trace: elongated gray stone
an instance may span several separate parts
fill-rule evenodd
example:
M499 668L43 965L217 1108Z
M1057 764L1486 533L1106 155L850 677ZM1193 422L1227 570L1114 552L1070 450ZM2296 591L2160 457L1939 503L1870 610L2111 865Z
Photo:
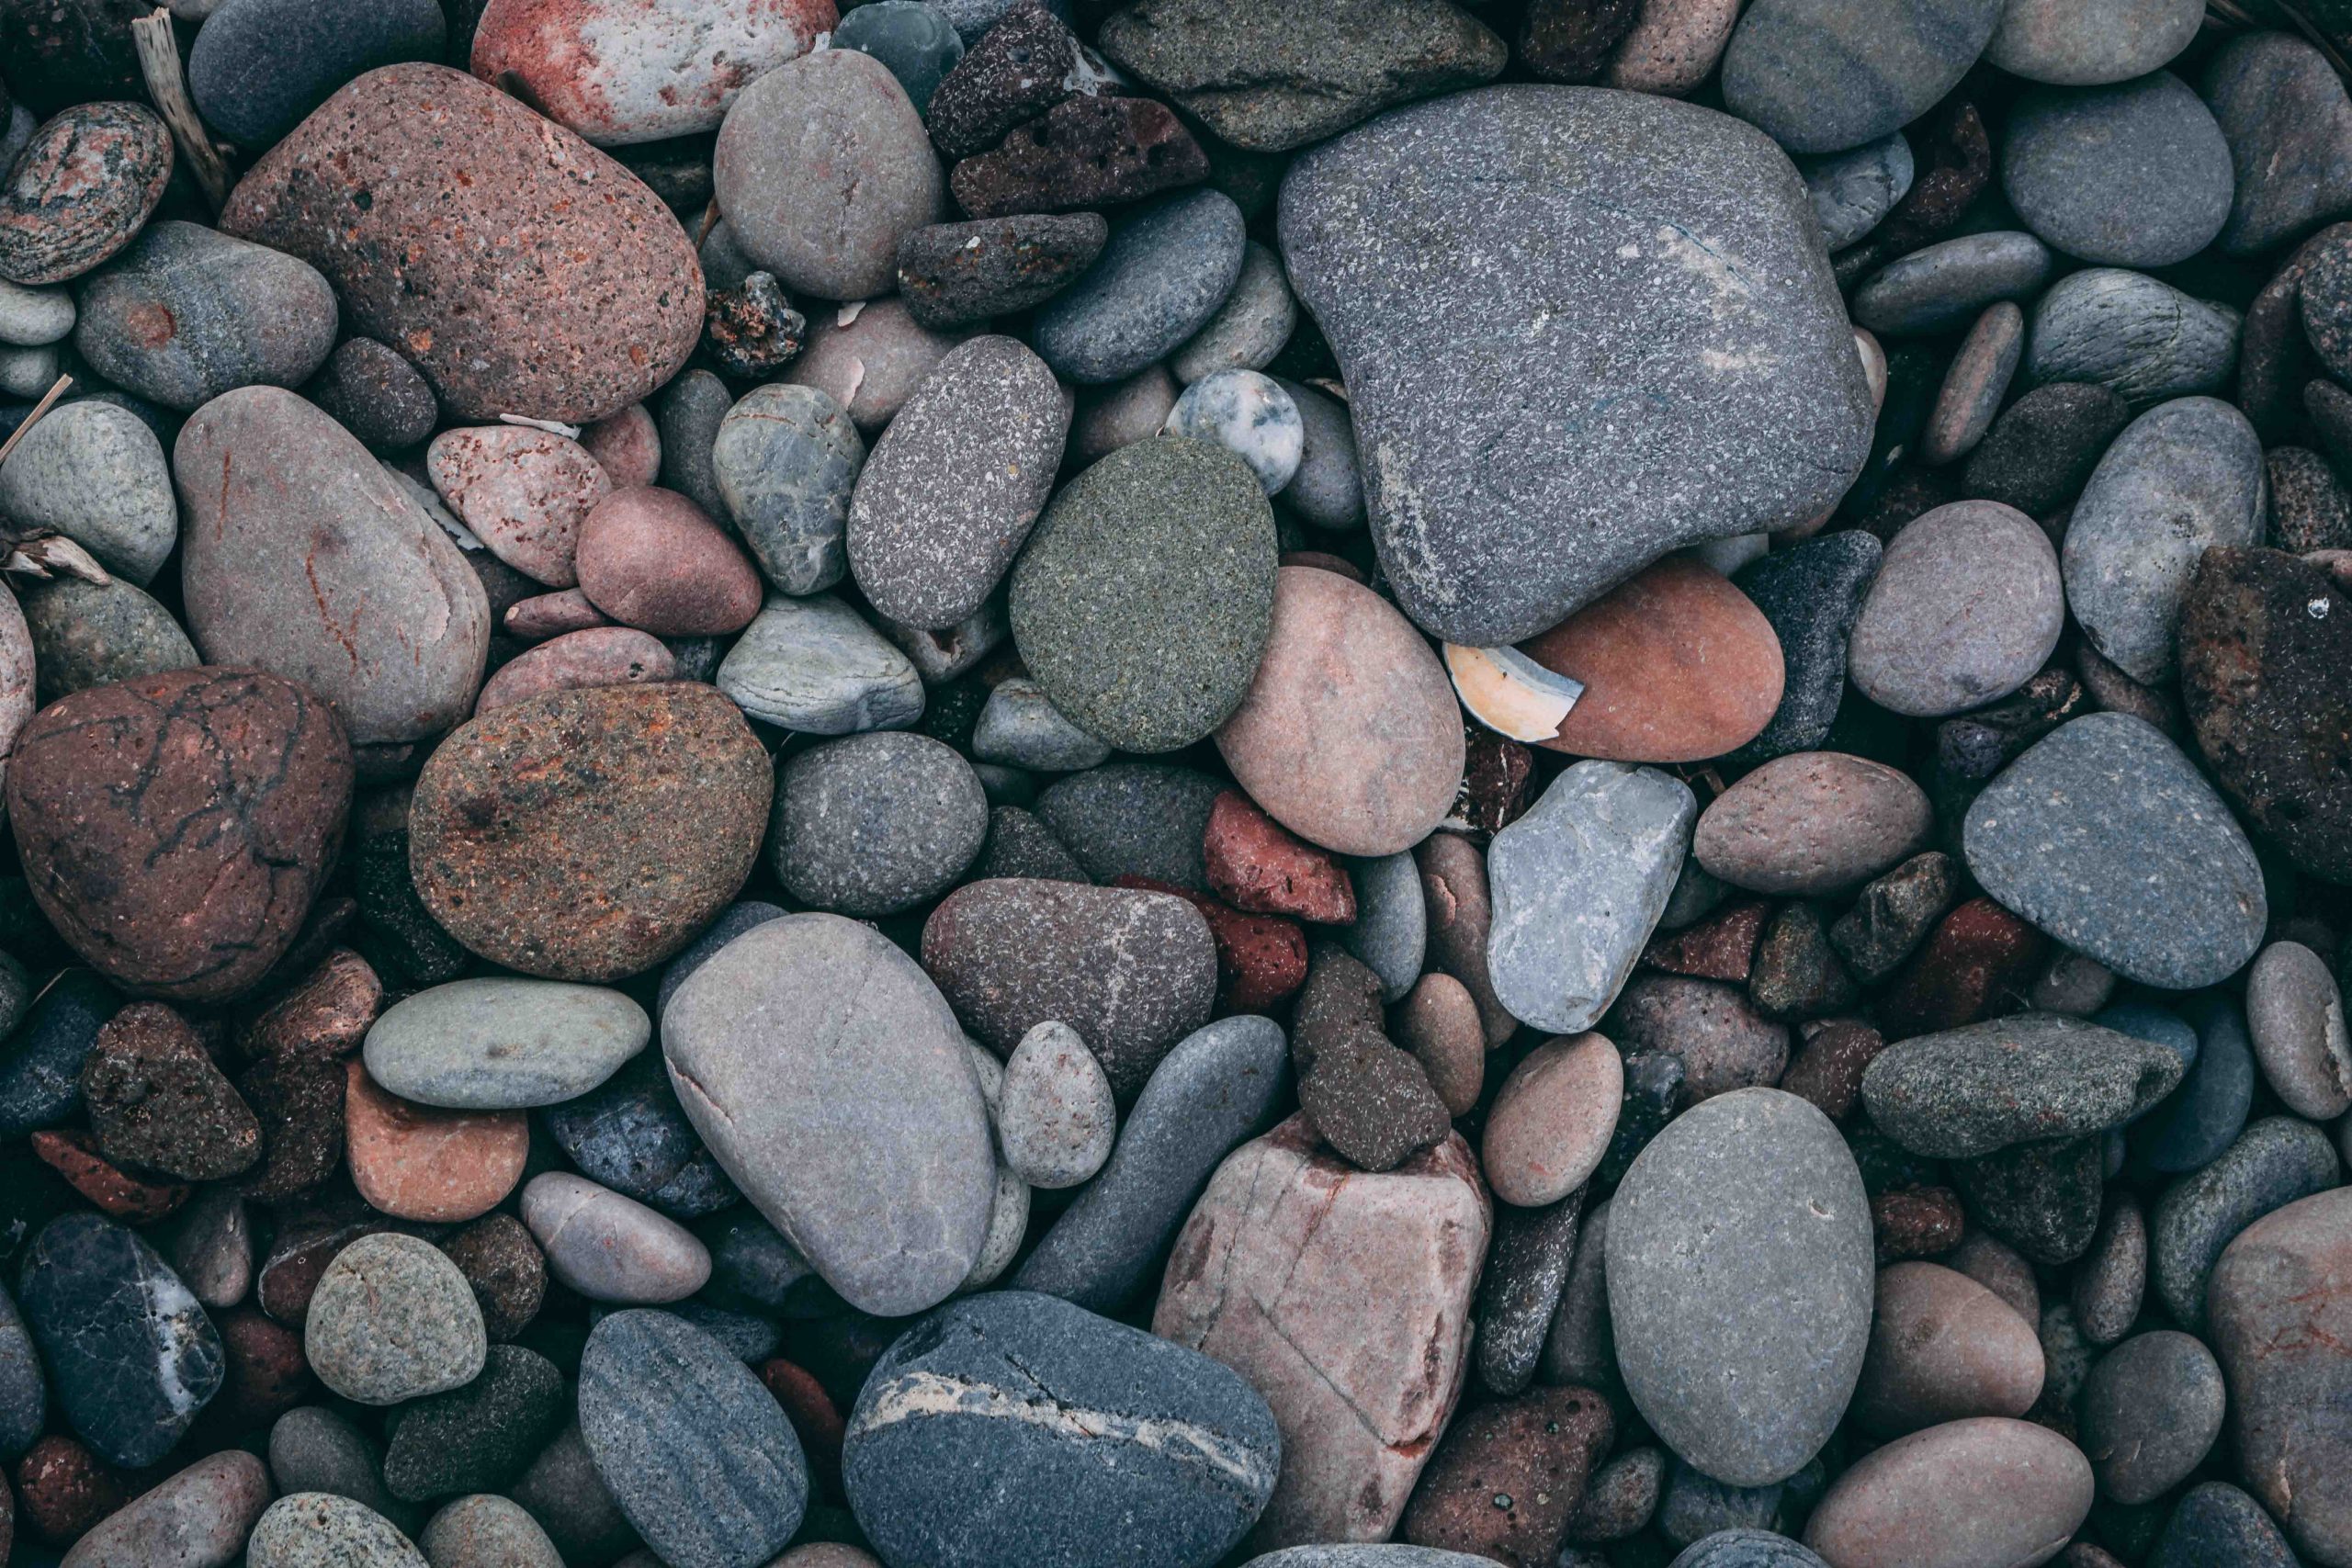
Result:
M2116 268L2096 267L2071 274L2048 289L2033 306L2021 375L2027 383L2088 382L2108 387L2140 407L2189 394L2219 391L2229 380L2236 366L2242 318L2238 310L2195 298L2144 274Z
M643 1009L623 992L602 987L514 976L458 980L410 995L382 1014L368 1032L363 1053L369 1077L394 1095L424 1104L462 1110L510 1110L558 1104L594 1089L642 1049L650 1038L651 1024Z
M2168 1186L2154 1205L2149 1222L2150 1290L2174 1319L2193 1331L2203 1329L2212 1271L2232 1240L2255 1222L2291 1202L2335 1187L2341 1172L2337 1155L2324 1131L2296 1118L2275 1115L2252 1123L2214 1162Z
M335 296L324 275L298 257L188 221L153 223L107 265L82 282L75 345L101 375L130 392L183 412L236 387L254 385L300 386L320 368L334 346L338 317Z
M1666 98L1582 87L1516 85L1483 88L1395 111L1299 157L1283 181L1280 238L1293 284L1330 342L1347 385L1374 546L1401 607L1426 630L1465 646L1493 647L1537 635L1675 547L1794 525L1834 504L1867 455L1871 422L1869 395L1804 182L1768 141L1728 117Z
M54 529L89 550L104 566L142 586L150 582L172 549L179 529L170 467L155 434L130 410L107 402L83 400L60 405L27 432L0 473L0 513L19 527Z
M1971 1158L2020 1143L2084 1136L2120 1125L2147 1111L2179 1083L2184 1068L2182 1057L2165 1046L2062 1014L2027 1013L1899 1042L1871 1060L1861 1079L1861 1092L1873 1125L1905 1149L1933 1158Z
M996 1163L986 1113L955 1015L920 966L870 927L835 915L808 913L764 922L726 945L676 990L662 1016L662 1044L681 1104L715 1156L749 1199L852 1305L886 1316L918 1313L951 1293L971 1270L985 1239L996 1182Z
M1687 784L1655 768L1588 759L1561 773L1533 807L1495 835L1487 863L1493 909L1487 953L1489 972L1502 1006L1523 1022L1559 1035L1590 1030L1616 998L1656 926L1687 853L1698 804Z

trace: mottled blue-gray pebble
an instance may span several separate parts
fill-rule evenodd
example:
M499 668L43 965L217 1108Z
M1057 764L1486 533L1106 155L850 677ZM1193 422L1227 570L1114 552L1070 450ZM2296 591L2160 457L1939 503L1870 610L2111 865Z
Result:
M1123 1312L1157 1276L1157 1265L1212 1172L1231 1149L1271 1125L1288 1091L1289 1057L1283 1031L1269 1018L1245 1014L1212 1022L1182 1040L1155 1068L1122 1126L1109 1160L1041 1239L1012 1281L1015 1288L1055 1295L1098 1312Z
M2209 1481L2187 1491L2166 1522L2143 1568L2300 1568L2301 1562L2263 1505L2241 1489L2223 1482Z
M919 113L924 112L940 82L964 56L966 44L942 9L922 0L874 0L844 14L832 34L831 48L857 50L880 61L896 78Z
M1296 472L1276 498L1285 513L1316 527L1333 531L1357 527L1364 519L1363 490L1352 423L1346 405L1319 389L1277 377L1277 382L1291 398L1301 418L1302 451Z
M1834 253L1857 242L1876 227L1908 192L1915 175L1914 155L1906 139L1899 131L1843 152L1799 160L1798 166L1805 183L1826 249Z
M2048 249L2030 233L2001 230L1943 241L1905 254L1865 281L1853 297L1855 321L1874 332L1894 334L1937 333L1964 325L1993 301L2030 297L2048 276L2053 261Z
M79 968L67 971L38 998L23 1025L0 1056L0 1136L17 1138L38 1129L62 1125L82 1107L81 1071L99 1031L125 1003L125 998L94 973Z
M2171 990L2217 984L2245 965L2260 943L2268 913L2261 871L2242 829L2194 764L2151 723L2125 713L2099 712L2075 718L2042 739L2011 763L1969 807L1962 835L1966 865L1989 896L2063 943L2129 978Z
M151 224L124 250L82 282L75 347L105 378L141 398L184 413L234 388L256 385L299 387L319 370L335 346L338 315L335 295L322 273L295 256L191 222L172 220Z
M1397 1002L1410 990L1421 973L1427 933L1427 906L1418 867L1410 851L1372 859L1350 858L1346 863L1356 900L1357 919L1340 932L1343 946L1380 979L1385 1002Z
M946 892L980 852L988 829L988 803L972 768L956 750L926 735L878 730L831 741L795 755L780 768L767 848L783 889L801 907L868 919L901 912Z
M1035 350L1062 378L1084 385L1121 380L1159 359L1197 332L1221 305L1239 275L1245 249L1244 220L1238 206L1219 190L1203 188L1163 198L1121 224L1088 272L1035 313L1033 330Z
M2030 315L2028 343L2020 374L2025 383L2086 382L2107 387L2141 407L2166 399L2221 389L2228 383L2236 365L2242 318L2235 309L2191 297L2160 279L2123 268L2089 268L2063 277L2036 301Z
M1162 426L1165 433L1221 445L1243 459L1271 496L1282 491L1295 475L1303 456L1304 428L1296 405L1277 380L1249 368L1216 369L1186 388Z
M1954 87L1981 55L2003 11L2003 0L1759 0L1743 15L1724 54L1721 83L1725 107L1759 127L1792 152L1829 153L1871 142L1921 116Z
M677 376L659 395L653 410L662 449L660 486L685 494L713 518L730 516L729 502L718 483L713 457L721 423L735 400L726 383L713 371L693 367Z
M2216 1160L2169 1185L2156 1201L2149 1220L2149 1283L2153 1293L2177 1322L2193 1331L2202 1328L2211 1272L2230 1242L2255 1221L2297 1200L2336 1186L2339 1177L2338 1156L2324 1131L2298 1118L2279 1114L2256 1122Z
M252 152L270 147L347 82L380 66L409 61L438 61L443 53L447 21L435 0L228 0L205 20L187 56L187 91L207 126Z
M1046 772L1076 772L1097 766L1109 759L1110 745L1085 732L1057 710L1036 682L1021 676L1000 682L984 705L972 736L973 755L983 761Z
M578 1394L580 1427L598 1472L632 1526L670 1568L759 1568L782 1551L801 1522L808 1497L808 1472L801 1447L781 1407L755 1376L712 1337L672 1314L642 1309L614 1313L594 1325L581 1358Z
M508 976L462 979L414 993L389 1008L368 1030L363 1055L370 1078L396 1096L424 1104L459 1110L499 1111L560 1104L595 1089L643 1049L650 1037L651 1021L633 998L611 987Z
M2034 87L2012 107L2000 158L2003 191L2030 231L2055 250L2093 264L2132 267L2159 267L2187 259L2213 241L2230 216L2233 183L2230 149L2210 109L2185 83L2165 71L2105 87Z
M741 1196L685 1117L657 1053L642 1053L597 1089L543 1112L546 1128L575 1168L590 1179L675 1217L685 1220L737 1204Z
M921 678L907 657L847 604L827 593L800 599L778 593L770 597L719 665L715 684L751 716L789 729L825 736L910 727L922 714L926 697Z
M2194 1063L2180 1087L2132 1127L2129 1143L2132 1155L2153 1170L2175 1174L2200 1169L2222 1154L2244 1128L2252 1102L2256 1070L2245 1013L2235 999L2210 992L2192 1000L2189 1012L2196 1021L2197 1044Z
M1211 807L1227 784L1191 769L1161 763L1120 761L1060 780L1039 794L1035 813L1100 884L1125 875L1140 875L1204 894L1209 890L1203 845Z
M938 1309L905 1333L872 1369L847 1421L842 1461L844 1489L863 1531L894 1568L1079 1568L1110 1561L1142 1568L1210 1568L1241 1539L1270 1498L1280 1466L1282 1442L1267 1403L1237 1372L1199 1352L1100 1316L1054 1296L1014 1291L982 1293Z
M733 1310L793 1318L832 1316L846 1310L840 1298L822 1280L797 1248L752 1208L744 1206L707 1220L695 1228L712 1255L712 1276L705 1295Z
M816 593L839 582L846 572L845 530L849 507L866 448L850 416L829 393L812 387L774 382L755 389L718 418L715 436L707 441L708 475L743 541L766 580L785 594Z
M1821 1558L1796 1540L1783 1535L1758 1529L1740 1529L1722 1531L1694 1542L1675 1558L1668 1568L1827 1568Z

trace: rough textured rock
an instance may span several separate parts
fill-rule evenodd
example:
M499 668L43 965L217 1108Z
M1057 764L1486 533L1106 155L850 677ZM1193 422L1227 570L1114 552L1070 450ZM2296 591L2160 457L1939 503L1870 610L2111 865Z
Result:
M2030 383L2081 382L2108 387L2141 408L2172 398L2221 390L2235 365L2240 325L2238 311L2189 296L2160 280L2129 270L2098 267L2070 274L2050 288L2032 308L2022 377Z
M1799 752L1770 761L1744 777L1708 806L1693 832L1692 855L1705 871L1738 887L1780 896L1811 896L1845 890L1885 871L1920 847L1931 828L1932 813L1924 794L1907 775L1879 763L1841 752Z
M1875 1127L1914 1153L1935 1158L1968 1158L2021 1143L2083 1136L2117 1127L2145 1112L2179 1083L2185 1066L2171 1048L2090 1022L2048 1012L2027 1014L1905 1040L1878 1054L1862 1077L1861 1093Z
M1819 747L1827 739L1846 690L1850 633L1883 555L1881 541L1864 530L1840 531L1772 552L1737 570L1732 581L1762 614L1780 647L1784 671L1781 698L1767 724L1734 757L1742 761L1759 761Z
M1606 1400L1589 1388L1546 1389L1469 1413L1449 1430L1418 1487L1399 1532L1405 1540L1426 1547L1472 1549L1481 1557L1518 1568L1550 1568L1559 1557L1563 1541L1594 1462L1609 1445L1614 1427Z
M245 174L221 217L223 230L306 259L334 283L351 327L406 351L451 412L476 420L510 412L571 423L593 422L639 400L672 378L696 344L703 323L704 294L688 240L666 208L621 165L489 85L435 64L383 66L345 85ZM445 176L445 146L469 159L471 181L458 186Z
M996 1166L985 1112L954 1014L914 963L869 929L838 916L810 914L769 920L728 944L679 988L663 1013L663 1048L682 1105L715 1156L751 1200L844 1298L863 1310L901 1316L945 1298L971 1271L987 1233Z
M1248 1543L1267 1550L1305 1541L1379 1541L1388 1537L1458 1397L1469 1351L1471 1298L1490 1228L1489 1207L1470 1151L1457 1135L1385 1175L1360 1173L1316 1149L1313 1133L1296 1117L1227 1158L1178 1236L1152 1321L1153 1332L1223 1361L1247 1378L1272 1407L1282 1439L1282 1475Z
M364 1404L389 1405L464 1386L481 1372L488 1348L483 1322L470 1287L455 1264L429 1243L404 1234L379 1232L360 1236L336 1253L321 1274L303 1322L305 1357L329 1390Z
M1478 90L1397 112L1299 158L1283 182L1281 225L1283 255L1300 297L1331 342L1350 394L1375 547L1407 614L1445 639L1485 648L1538 634L1676 545L1796 524L1829 506L1861 463L1869 439L1870 400L1801 180L1758 136L1722 117L1665 99L1580 88L1514 86ZM1609 438L1574 434L1599 407L1611 410ZM1560 548L1559 516L1577 518L1576 547Z
M1611 1204L1606 1276L1619 1364L1634 1403L1669 1447L1702 1472L1732 1485L1758 1486L1792 1476L1827 1439L1853 1391L1869 1341L1873 1266L1871 1220L1860 1174L1833 1124L1807 1101L1761 1088L1714 1098L1675 1120L1635 1159Z
M921 325L941 332L1032 309L1061 291L1091 264L1108 239L1108 226L1099 213L1079 212L1067 214L1035 213L933 225L911 231L900 240L897 261L897 284L910 313ZM931 128L935 140L940 130L934 118Z
M646 969L681 949L736 896L755 859L774 785L766 757L739 710L708 686L679 684L597 688L552 694L473 719L436 750L420 777L410 812L410 860L419 895L435 919L474 951L525 973L573 981L606 981Z

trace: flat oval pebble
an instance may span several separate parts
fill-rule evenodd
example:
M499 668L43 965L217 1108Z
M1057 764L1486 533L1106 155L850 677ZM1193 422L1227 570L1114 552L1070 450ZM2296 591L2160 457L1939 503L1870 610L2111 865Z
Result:
M578 581L574 558L583 521L614 491L610 478L582 445L565 435L520 426L492 425L448 430L436 436L426 452L426 469L435 489L458 518L501 559L533 580L560 590Z
M1606 1275L1618 1357L1628 1392L1643 1416L1677 1453L1716 1479L1736 1485L1761 1485L1791 1476L1826 1441L1856 1384L1868 1344L1873 1277L1871 1222L1860 1174L1835 1127L1811 1105L1777 1090L1755 1089L1711 1099L1671 1122L1635 1159L1611 1204Z
M86 273L130 243L161 200L175 158L171 136L159 116L141 103L96 102L74 105L40 125L15 157L0 187L0 278L24 287L59 283Z
M2220 245L2226 254L2245 255L2271 249L2352 205L2352 164L2345 159L2344 117L2352 101L2324 55L2306 39L2289 32L2258 31L2233 39L2217 52L2205 75L2201 91L2231 146L2238 186Z
M422 1104L469 1110L510 1110L558 1104L593 1090L645 1047L652 1030L644 1010L628 996L605 987L512 977L460 980L412 994L385 1011L367 1030L365 1057L368 1076L389 1091Z
M472 949L511 967L552 979L600 982L643 971L683 947L738 893L754 861L774 787L767 759L740 711L710 687L683 683L558 692L472 719L435 751L419 780L409 820L409 856L418 892L435 920Z
M371 338L353 337L337 345L303 393L376 452L392 452L410 448L430 437L439 419L439 407L430 386L408 361L384 344Z
M1961 502L1931 511L1905 525L1889 545L1850 636L1849 666L1854 686L1882 706L1907 716L1936 717L1984 705L2016 690L2039 671L2055 648L2065 621L2065 599L2057 556L2043 530L2027 515L1994 502Z
M264 1513L246 1544L247 1568L430 1568L427 1560L389 1519L362 1504L328 1493L306 1492L281 1497Z
M1986 1287L1948 1267L1927 1261L1905 1261L1883 1269L1877 1279L1872 1334L1856 1393L1853 1414L1858 1422L1878 1436L1895 1437L1950 1420L1985 1416L2021 1416L2032 1406L2043 1385L2043 1353L2034 1327Z
M2192 763L2152 725L2125 714L2098 713L2073 719L2037 743L2006 769L1969 808L1962 833L1967 865L1988 894L2058 940L2132 979L2176 990L2213 984L2240 969L2258 947L2267 913L2262 876L2245 836ZM2080 801L2101 801L2099 810L2073 808Z
M608 1314L590 1333L580 1368L580 1427L589 1452L622 1513L672 1568L753 1568L781 1552L804 1517L809 1492L808 1462L785 1413L755 1376L707 1333L665 1312L639 1308Z
M420 0L398 0L382 5L349 0L224 0L206 20L187 58L187 92L206 125L243 147L259 152L278 141L338 87L372 68L399 62L435 60L443 53L447 23L437 6Z
M2052 248L2090 264L2155 268L2183 260L2211 243L2230 216L2233 182L2230 150L2211 113L2187 85L2165 71L2111 86L2037 88L2024 95L2011 112L2000 166L2004 191L2030 230Z
M2121 1125L2145 1112L2180 1082L2185 1064L2169 1047L2094 1023L2056 1014L2030 1012L1897 1042L1874 1056L1862 1077L1861 1092L1875 1126L1908 1150L1935 1158L1961 1158L2042 1139L2082 1136Z
M93 400L62 404L31 427L18 430L19 446L0 472L0 505L19 525L54 529L85 547L106 568L142 586L150 582L173 549L179 532L170 465L154 432L129 409Z
M616 622L664 637L718 637L740 632L759 611L763 596L762 581L752 560L731 536L688 498L673 491L643 486L615 491L594 503L580 525L574 564L581 591L598 609Z
M999 1142L1006 1163L1030 1186L1056 1190L1077 1186L1099 1170L1112 1151L1117 1125L1111 1086L1101 1066L1075 1029L1050 1020L1028 1031L1005 1063L996 1117Z
M211 1568L235 1561L244 1547L245 1539L272 1500L270 1475L258 1458L232 1449L196 1461L108 1517L76 1542L63 1562L74 1568Z
M465 1277L439 1249L413 1236L384 1232L355 1240L330 1261L312 1294L304 1324L304 1351L314 1372L330 1390L363 1404L387 1405L463 1386L481 1372L488 1351L481 1314Z
M1487 1118L1481 1151L1483 1167L1498 1200L1532 1208L1560 1201L1583 1183L1605 1154L1623 1094L1622 1060L1614 1045L1603 1036L1590 1033L1551 1040L1521 1060L1501 1085Z
M1462 777L1464 745L1458 710L1443 671L1416 629L1385 601L1347 578L1305 566L1279 570L1266 649L1239 706L1216 732L1217 749L1246 793L1278 821L1310 842L1348 855L1386 855L1412 847L1444 818Z
M1881 333L1927 333L1954 328L1996 300L2034 296L2047 278L2053 262L2048 249L2030 233L2000 231L1939 242L1908 254L1868 279L1854 295L1855 321Z
M534 1178L522 1190L520 1214L545 1255L548 1272L557 1281L594 1302L654 1306L679 1301L699 1291L711 1276L711 1257L707 1247L682 1225L626 1196L569 1173L551 1171Z
M709 455L713 475L737 532L769 582L786 594L808 594L834 586L846 572L845 530L854 488L867 450L850 414L831 394L817 388L774 383L754 389L725 412Z
M821 736L910 727L923 714L926 700L922 679L908 658L848 605L829 594L800 598L773 593L720 663L714 681L719 690L751 716L794 730Z
M1939 387L1918 451L1921 463L1939 467L1965 457L1982 442L2000 412L2024 350L2024 315L2015 303L2003 300L1988 308L1974 322Z
M397 1218L433 1224L460 1223L476 1219L505 1199L522 1179L529 1152L527 1120L514 1112L443 1111L408 1103L376 1085L357 1060L343 1064L347 1084L344 1112L347 1158L355 1188L374 1209Z
M549 118L599 146L638 143L715 130L744 86L775 67L805 53L837 19L830 0L722 0L698 8L691 19L642 0L605 0L556 4L544 0L492 0L480 7L472 36L470 68L485 82L512 77L525 97Z
M2033 305L2022 375L2031 383L2084 382L2110 388L2141 408L2168 399L2222 390L2235 367L2242 317L2235 310L2188 295L2164 281L2125 269L2095 267L2070 274L2050 288Z
M854 1306L896 1316L919 1311L947 1296L969 1273L985 1238L996 1179L987 1120L954 1013L922 969L870 929L834 915L810 914L768 921L744 933L705 964L673 996L663 1014L663 1050L683 1106L713 1153L750 1200Z
M769 836L770 854L785 891L800 906L863 918L894 914L931 901L951 888L980 852L989 824L987 797L970 766L951 748L925 736L879 731L824 743L790 758L779 770L775 813Z
M1706 807L1694 830L1692 853L1705 871L1736 886L1774 895L1811 896L1850 888L1891 867L1924 844L1932 815L1924 795L1907 776L1876 762L1840 752L1802 752L1774 760L1747 775Z
M417 1540L434 1568L564 1568L563 1561L541 1527L517 1503L493 1494L478 1494L458 1499L435 1514Z
M1838 1477L1815 1508L1804 1531L1805 1543L1842 1568L2018 1568L2049 1559L2083 1522L2094 1499L2092 1468L2074 1444L2045 1427L2005 1417L1977 1417L1929 1427L1877 1449Z
M334 705L356 745L413 740L449 728L468 712L481 676L491 627L487 596L457 547L352 435L300 396L275 388L246 388L211 400L187 421L174 450L182 479L199 473L222 477L182 490L189 521L181 575L189 631L209 662L263 668L301 682Z
M2341 1169L2335 1149L2321 1131L2291 1116L2267 1116L2252 1123L2224 1152L2203 1168L2172 1183L2160 1196L2150 1216L2150 1281L2154 1295L2177 1322L2193 1330L2204 1328L2212 1270L2232 1239L2266 1214L2335 1185Z
M2202 15L2196 6L2179 0L2018 0L2005 6L1984 57L2006 72L2034 81L2067 85L2087 85L2127 81L2160 67L2180 53L2197 36Z
M834 49L802 56L768 70L737 97L718 132L714 166L715 195L739 246L790 291L854 301L891 290L899 239L940 217L945 186L921 118L887 66L854 49Z
M1845 0L1767 0L1744 15L1724 54L1722 83L1727 108L1756 124L1792 152L1830 152L1872 141L1921 115L1955 86L1984 49L2003 13L1999 0L1910 0L1885 13Z
M254 385L299 386L319 370L334 345L338 309L326 277L300 260L187 221L152 223L132 243L81 284L74 345L100 374L124 389L167 408L187 412L235 387Z
M1012 337L985 335L966 340L943 357L899 411L859 472L846 525L849 568L877 615L922 629L950 627L978 610L1012 564L1049 497L1069 417L1059 388L1042 359ZM939 476L961 475L964 482L942 486Z
M1242 703L1268 644L1278 604L1273 519L1261 486L1238 457L1204 443L1171 438L1136 443L1095 464L1055 496L1012 573L1010 611L1013 638L1026 664L1057 708L1080 727L1124 750L1169 751L1199 739L1223 725Z
M2302 943L2282 940L2265 948L2247 972L2246 1017L2255 1054L2267 1083L2291 1111L2315 1122L2332 1121L2352 1107L2352 1040L2347 1042L2343 1002L2336 979L2324 960Z
M704 321L701 278L684 231L648 188L611 159L488 85L435 63L385 65L349 83L259 160L237 185L220 220L225 231L301 257L334 283L350 327L406 352L453 415L474 420L511 413L570 423L594 421L640 400L672 378L695 344ZM449 155L467 158L471 180L458 185L445 176Z
M1074 1567L1109 1556L1147 1568L1192 1568L1216 1562L1241 1539L1273 1491L1283 1445L1267 1403L1240 1374L1195 1350L1110 1321L1053 1297L1007 1291L952 1304L924 1321L881 1357L850 1413L842 1456L843 1484L869 1540L906 1568L967 1568L1014 1561ZM1014 1471L1036 1483L1007 1489L997 1479Z
M2100 1359L2086 1382L2081 1397L2081 1442L2105 1495L2125 1506L2153 1502L2188 1477L2204 1459L2222 1428L2226 1394L2221 1368L2209 1349L2195 1336L2159 1328L2127 1339Z
M1244 257L1243 217L1229 197L1212 188L1168 197L1121 223L1091 267L1035 313L1032 339L1037 352L1059 377L1086 386L1121 380L1162 357L1197 333L1223 302L1239 276Z

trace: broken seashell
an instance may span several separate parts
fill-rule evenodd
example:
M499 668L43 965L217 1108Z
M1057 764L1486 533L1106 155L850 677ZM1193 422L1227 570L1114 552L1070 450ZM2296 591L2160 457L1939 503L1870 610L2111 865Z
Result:
M1444 643L1443 659L1462 705L1480 723L1510 739L1538 741L1553 739L1585 689L1581 682L1544 668L1513 647L1481 649Z

